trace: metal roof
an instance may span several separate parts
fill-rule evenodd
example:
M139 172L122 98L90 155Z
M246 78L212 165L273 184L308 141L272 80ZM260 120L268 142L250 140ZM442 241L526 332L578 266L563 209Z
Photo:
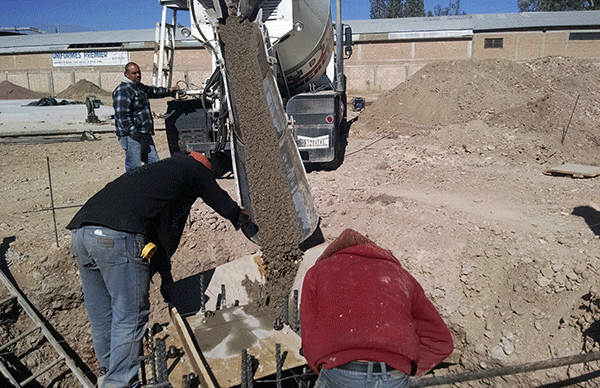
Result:
M561 27L581 27L600 28L600 11L571 11L569 12L529 12L510 14L491 14L473 15L474 31L518 29L523 29Z
M0 36L0 54L36 52L46 52L67 51L72 45L71 49L95 49L103 49L118 50L119 48L128 50L154 47L155 33L155 29L144 29L140 30L120 30L116 31L63 33L14 36ZM177 30L176 37L179 41L187 46L192 42L196 42L194 38L186 39ZM76 47L78 46L89 46L87 47Z
M447 37L459 37L482 31L495 31L518 30L552 28L600 28L600 11L574 11L570 12L539 12L486 14L429 17L385 19L355 20L344 21L351 26L355 37L368 40L368 35L375 34L388 34L389 39L404 37L440 38Z
M457 38L467 38L479 31L498 31L555 28L579 28L600 29L600 11L574 11L572 12L535 12L507 14L487 14L410 18L357 20L344 21L353 28L354 39L358 41L365 40ZM116 50L121 49L128 50L154 47L155 29L144 29L142 30L129 30L94 32L60 33L10 36L0 36L0 54L36 52L57 52L83 48L88 49L94 48ZM192 38L184 38L178 29L176 37L180 46L201 46Z
M408 18L384 19L352 20L343 22L352 27L354 33L364 34L390 32L438 31L462 29L469 29L476 32L482 30L495 30L541 28L546 27L600 27L600 11L572 11L570 12L539 12L488 14Z

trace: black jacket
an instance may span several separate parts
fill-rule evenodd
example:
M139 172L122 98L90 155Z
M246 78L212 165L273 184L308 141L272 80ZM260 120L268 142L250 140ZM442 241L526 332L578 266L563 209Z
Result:
M152 260L154 271L170 270L170 258L177 249L186 221L193 203L200 198L220 215L226 218L236 225L240 214L240 209L235 201L219 186L210 170L190 156L181 154L176 154L169 158L131 170L108 184L100 191L88 200L69 223L66 229L74 229L87 225L103 226L119 231L146 235L149 240L157 245L158 249Z

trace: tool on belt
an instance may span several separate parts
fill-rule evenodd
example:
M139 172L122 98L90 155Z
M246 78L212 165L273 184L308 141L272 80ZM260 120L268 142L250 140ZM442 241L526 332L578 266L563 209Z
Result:
M150 242L149 241L142 249L140 256L145 259L151 259L155 253L157 249L157 247L154 243Z

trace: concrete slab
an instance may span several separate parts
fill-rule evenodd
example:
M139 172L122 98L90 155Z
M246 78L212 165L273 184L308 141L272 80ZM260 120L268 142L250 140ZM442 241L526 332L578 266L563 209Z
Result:
M282 371L307 364L305 360L299 353L301 346L301 338L286 324L282 330L275 330L273 326L276 318L275 313L258 309L249 303L252 298L256 298L257 288L264 283L264 274L260 255L250 255L169 285L170 301L185 321L198 346L197 351L206 362L208 368L220 387L229 387L239 385L241 381L241 352L245 349L258 360L258 368L255 374L256 379L276 373L275 348L278 343L281 347L281 353L286 355ZM292 288L301 291L302 282L306 273L327 246L322 244L305 252ZM211 310L215 314L206 316L201 310L203 303L206 310ZM225 292L225 304L220 295L224 286Z
M596 166L592 166L567 163L553 168L548 169L545 173L551 175L570 175L575 178L588 178L595 177L600 175L600 167Z
M236 304L242 306L249 304L252 299L258 296L259 288L264 282L264 274L262 266L262 260L260 255L250 255L225 264L213 269L180 280L168 286L170 302L182 316L186 317L200 312L203 304L206 310L217 311L217 304L220 308L230 307ZM326 248L327 244L322 244L307 250L304 254L290 292L297 289L301 295L302 282L307 271ZM223 285L225 289L225 303L219 300Z
M239 306L217 311L215 315L210 317L198 316L187 318L202 354L220 387L231 387L241 384L241 354L244 349L258 361L258 367L254 375L255 379L276 374L276 343L281 345L281 354L285 354L285 361L281 369L285 370L307 364L305 360L299 353L301 346L301 340L299 336L287 327L279 331L273 329L273 324L276 317L249 306Z

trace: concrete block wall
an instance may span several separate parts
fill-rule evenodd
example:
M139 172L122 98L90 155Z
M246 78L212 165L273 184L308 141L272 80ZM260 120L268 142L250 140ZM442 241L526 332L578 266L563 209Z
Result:
M87 80L110 92L119 84L124 70L124 66L101 66L87 67L53 68L51 54L46 52L36 54L22 54L0 55L0 81L5 80L20 86L36 91L55 95L82 79ZM179 69L174 72L174 81L185 80L200 86L212 73L210 55L202 49L176 51L175 62ZM153 76L152 76L154 56L153 50L131 51L128 59L139 64L142 71L142 83L152 84Z
M349 93L377 94L390 90L414 75L419 69L434 61L477 59L503 59L519 61L559 55L600 60L600 40L575 41L569 39L570 30L551 31L511 31L488 33L476 33L470 38L407 41L391 40L388 34L370 34L355 43L352 57L344 63ZM111 66L52 68L51 53L13 54L0 55L0 80L6 80L26 88L55 95L81 79L85 79L96 84L105 90L112 91L119 83L124 66ZM212 59L209 51L199 48L182 48L175 51L175 70L172 82L182 81L199 86L212 74ZM142 82L152 85L152 72L155 52L150 46L146 48L129 52L129 60L139 64L142 71ZM503 48L483 48L487 38L503 39Z
M381 41L355 45L351 58L346 61L344 69L347 77L347 86L350 93L381 93L392 89L412 76L425 65L434 61L467 59L471 57L472 46L470 40L466 39L459 40L392 42Z
M480 33L473 36L473 58L478 59L506 59L520 61L530 60L550 56L564 56L589 59L598 59L600 62L600 40L589 40L583 41L569 40L570 31L533 31L529 32ZM503 38L503 48L484 48L484 41L489 38Z
M581 58L596 59L600 59L600 41L568 41L567 50L567 56L571 56Z

